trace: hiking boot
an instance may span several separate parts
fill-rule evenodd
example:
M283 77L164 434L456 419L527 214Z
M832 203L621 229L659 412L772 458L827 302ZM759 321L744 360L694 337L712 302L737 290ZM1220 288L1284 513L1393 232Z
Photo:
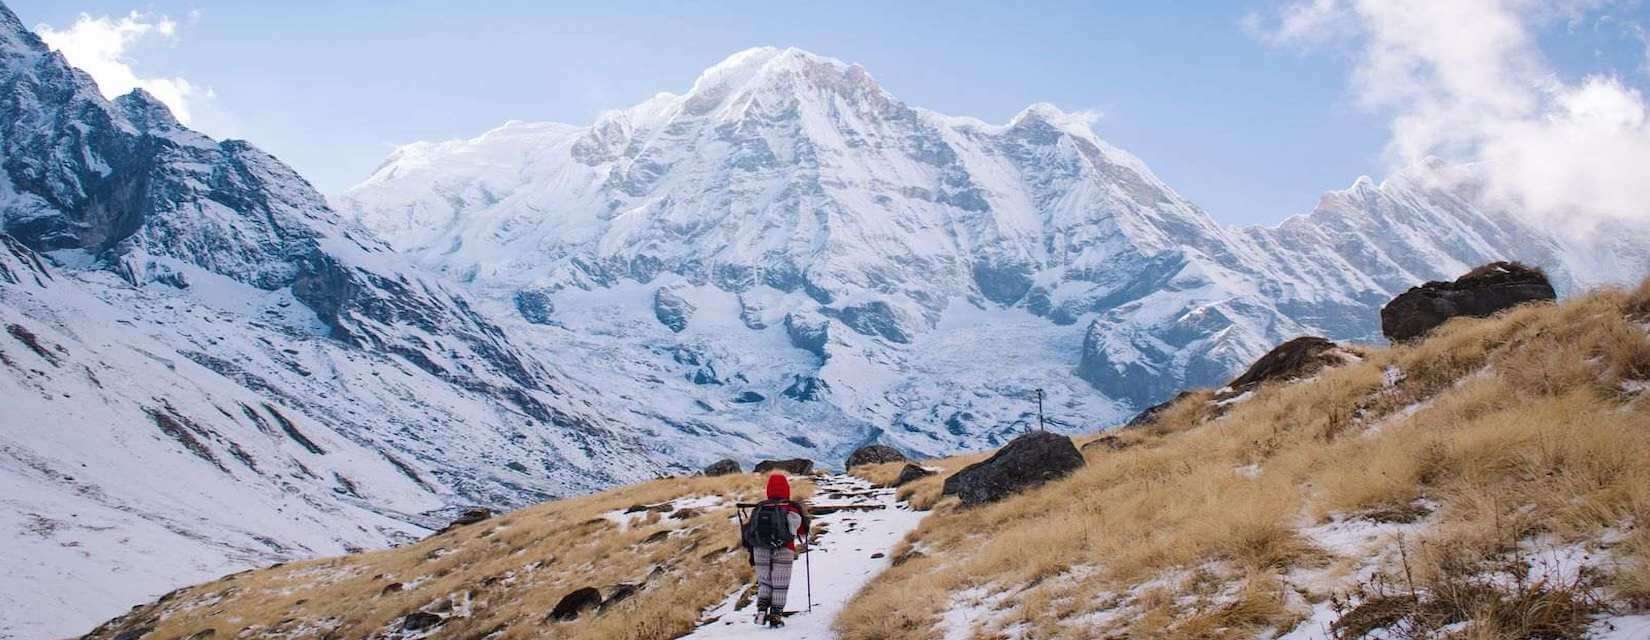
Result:
M767 614L766 619L766 625L771 628L779 628L784 626L785 624L782 612L777 609L770 609Z

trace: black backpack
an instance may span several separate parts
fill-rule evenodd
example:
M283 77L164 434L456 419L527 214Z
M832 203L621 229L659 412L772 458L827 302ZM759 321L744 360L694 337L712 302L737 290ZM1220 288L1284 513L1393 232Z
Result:
M753 511L742 535L744 545L753 548L761 548L776 549L788 546L794 541L795 531L789 526L789 511L783 508L786 502L779 500L770 500L758 504Z

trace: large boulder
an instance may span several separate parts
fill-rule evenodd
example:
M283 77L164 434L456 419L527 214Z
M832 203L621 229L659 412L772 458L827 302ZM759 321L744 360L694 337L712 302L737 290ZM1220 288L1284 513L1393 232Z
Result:
M936 473L918 465L909 463L904 466L894 482L891 486L898 487L925 477L933 475Z
M1065 476L1085 465L1085 460L1070 438L1057 433L1038 431L1020 436L1001 449L989 459L969 466L945 479L941 495L957 495L965 505L991 502Z
M757 473L767 473L773 471L783 471L792 475L806 475L812 472L814 463L810 460L802 458L784 460L766 460L757 464L753 471Z
M1409 290L1390 301L1380 312L1383 335L1395 342L1407 341L1423 336L1452 317L1485 317L1523 303L1556 300L1556 292L1543 272L1516 262L1494 262L1476 268L1452 282L1429 282Z
M850 454L846 462L847 469L862 465L895 462L902 462L908 459L897 450L889 446L878 444L873 444L858 448Z
M1223 400L1239 396L1267 382L1295 380L1311 376L1325 367L1341 365L1356 361L1357 355L1338 344L1322 337L1304 336L1284 342L1259 358L1242 374L1235 378L1216 395L1216 400Z
M738 462L732 459L722 459L704 468L703 475L711 477L727 475L740 473L742 470Z
M559 601L548 615L548 619L556 621L566 621L575 619L583 612L599 607L602 603L603 599L599 591L593 587L584 587L570 592Z

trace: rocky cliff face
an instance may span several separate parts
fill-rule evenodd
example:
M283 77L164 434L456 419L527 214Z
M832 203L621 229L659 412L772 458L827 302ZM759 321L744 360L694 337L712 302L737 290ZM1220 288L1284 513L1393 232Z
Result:
M1219 384L1272 346L1297 335L1319 334L1342 340L1379 340L1377 307L1413 283L1454 276L1488 260L1514 258L1545 266L1565 286L1629 277L1630 260L1586 260L1592 252L1505 212L1478 208L1470 169L1429 164L1327 195L1316 210L1272 228L1223 227L1163 183L1140 160L1100 140L1083 117L1035 104L1003 126L937 114L904 104L877 85L863 68L795 50L755 49L735 55L701 75L684 95L665 94L582 127L514 122L474 139L402 146L370 178L334 201L426 266L460 277L497 308L525 294L557 310L559 327L524 332L530 340L571 349L590 347L636 355L623 363L591 362L590 373L614 382L673 371L658 355L684 344L727 354L717 368L769 397L796 378L818 378L828 389L816 401L832 409L831 452L841 456L862 439L880 439L926 454L1000 443L1030 418L1032 390L1044 387L1056 415L1085 427L1114 422L1187 386ZM690 385L651 386L650 397L678 396L689 410L669 417L735 429L759 416L692 411L694 403L720 407L727 389ZM1613 250L1623 257L1650 245L1641 231ZM672 301L666 308L612 303L649 297ZM740 326L718 320L718 307L741 318ZM656 315L669 331L636 321ZM654 312L691 306L696 315Z
M9 495L0 526L20 533L0 570L12 576L0 636L59 637L86 630L81 625L179 585L255 564L395 543L420 536L464 505L507 507L649 477L674 468L675 456L639 445L640 433L596 411L584 397L595 392L555 373L554 362L530 354L453 286L404 262L368 231L342 218L294 171L243 141L215 141L180 126L160 104L140 91L111 101L0 6L0 329L0 471Z

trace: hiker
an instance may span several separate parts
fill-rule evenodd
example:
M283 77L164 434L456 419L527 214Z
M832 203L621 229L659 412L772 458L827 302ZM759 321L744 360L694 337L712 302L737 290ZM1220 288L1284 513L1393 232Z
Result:
M758 581L757 608L757 622L772 627L782 627L792 566L799 552L806 553L809 519L803 506L792 499L790 485L784 474L776 473L768 477L766 492L767 499L756 505L742 535L742 541L747 550Z

